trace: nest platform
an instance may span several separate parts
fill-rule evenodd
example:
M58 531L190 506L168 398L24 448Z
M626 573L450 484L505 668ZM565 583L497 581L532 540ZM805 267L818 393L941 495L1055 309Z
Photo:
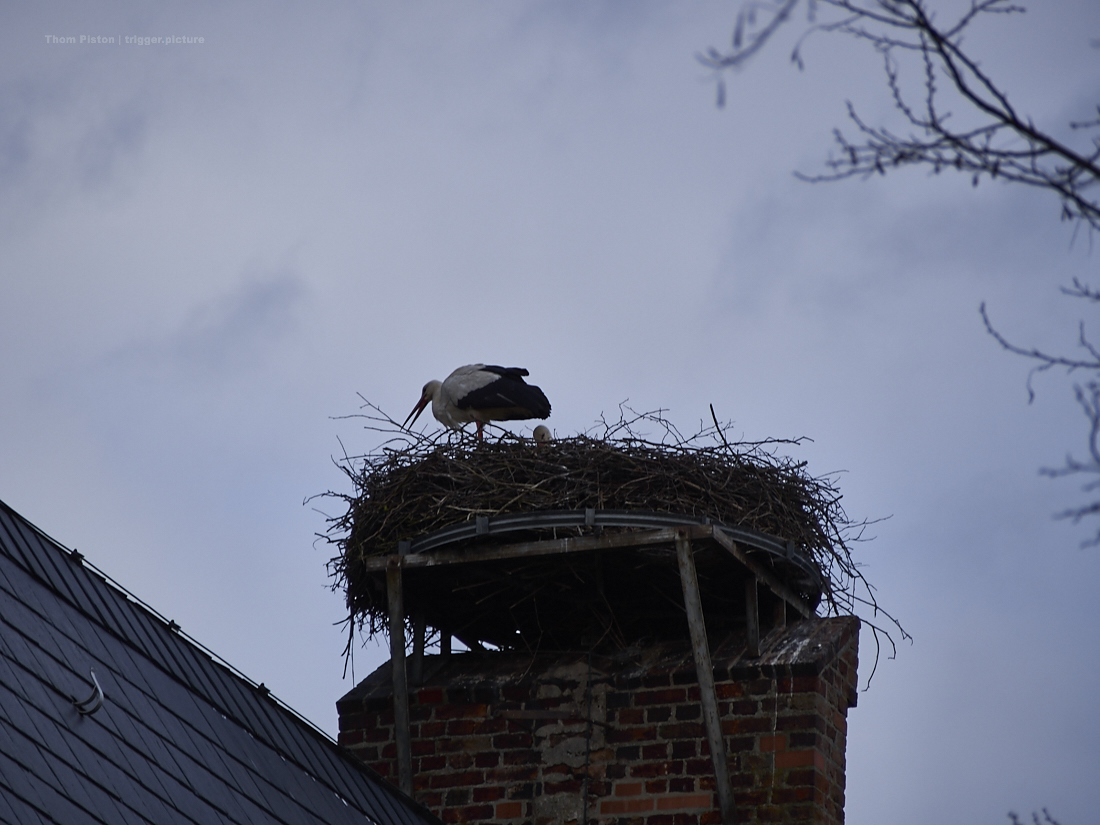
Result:
M844 613L843 595L854 570L843 536L849 525L831 481L809 477L803 464L774 454L774 444L730 444L715 430L707 444L681 439L670 445L640 439L575 437L542 444L509 436L493 442L418 438L364 459L355 469L344 467L356 486L345 514L334 520L329 537L341 550L329 563L335 588L343 588L352 620L371 634L392 629L393 571L398 570L401 583L399 613L417 639L430 627L475 649L486 646L504 650L561 650L622 648L641 640L683 639L687 634L678 542L689 544L709 634L751 629L752 616L781 619L786 614Z

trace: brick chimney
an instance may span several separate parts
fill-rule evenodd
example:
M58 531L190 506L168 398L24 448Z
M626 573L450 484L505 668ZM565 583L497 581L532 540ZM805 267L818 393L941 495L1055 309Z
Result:
M423 657L420 682L408 690L414 797L448 823L630 823L640 825L691 825L722 822L691 643L667 640L611 652L518 654L483 651ZM735 631L711 652L719 716L739 823L844 823L846 714L855 705L859 619L812 617L774 629L759 641L759 656L752 655L756 642ZM340 741L396 786L398 768L391 666L388 662L339 700Z

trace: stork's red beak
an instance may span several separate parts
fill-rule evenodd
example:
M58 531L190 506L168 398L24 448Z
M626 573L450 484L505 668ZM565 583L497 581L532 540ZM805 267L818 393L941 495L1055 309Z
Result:
M430 396L423 396L414 407L402 426L407 429L414 423L430 401Z

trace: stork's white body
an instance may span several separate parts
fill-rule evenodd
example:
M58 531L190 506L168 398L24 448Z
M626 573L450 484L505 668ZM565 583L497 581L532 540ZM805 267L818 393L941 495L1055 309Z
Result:
M453 429L461 429L465 423L475 422L480 438L484 424L494 420L511 420L549 417L551 405L539 387L526 384L522 377L529 374L527 369L480 364L474 364L457 368L444 381L430 380L423 388L421 399L406 420L405 425L413 423L430 401L433 415L443 425Z

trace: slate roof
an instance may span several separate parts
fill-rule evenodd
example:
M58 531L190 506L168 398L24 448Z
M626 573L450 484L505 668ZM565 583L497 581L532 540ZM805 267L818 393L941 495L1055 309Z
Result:
M0 502L0 822L11 823L243 823L438 825L440 820L399 792L259 687L233 672L83 561ZM106 699L97 711L83 716L74 702L93 695L92 669Z

